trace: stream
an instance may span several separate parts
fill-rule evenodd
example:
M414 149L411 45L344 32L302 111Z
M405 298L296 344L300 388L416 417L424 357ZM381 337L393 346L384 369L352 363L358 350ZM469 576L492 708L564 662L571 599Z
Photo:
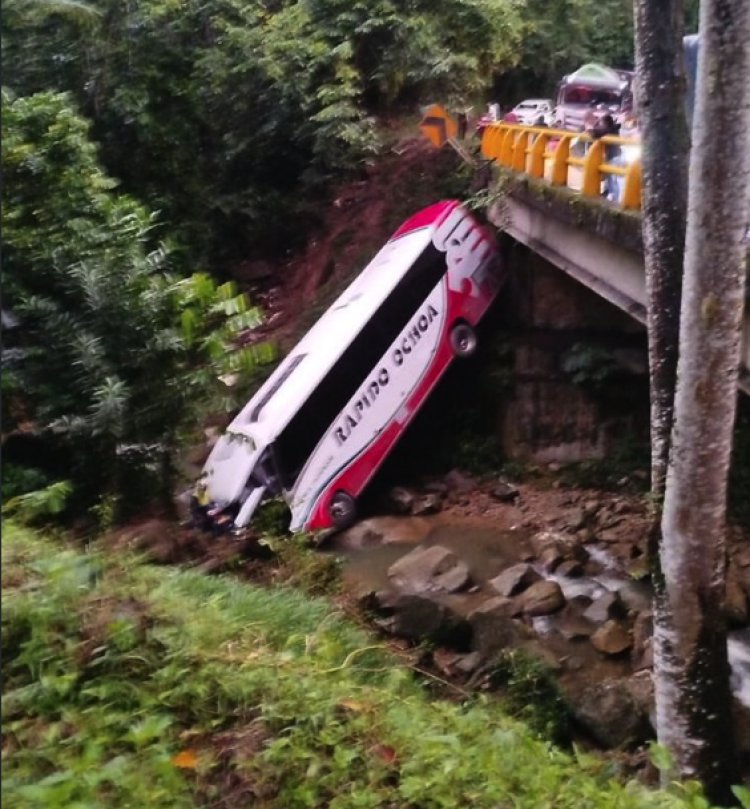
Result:
M460 613L467 614L488 597L484 585L507 567L529 558L532 552L528 534L520 530L499 530L477 525L476 521L445 521L438 517L393 517L367 521L335 537L329 550L343 559L343 576L348 589L357 595L385 589L389 586L388 571L391 565L418 545L427 546L439 545L452 551L468 565L473 584L466 592L449 596L451 603ZM608 592L616 592L629 609L639 611L650 609L651 589L648 581L632 579L625 574L606 548L596 544L586 544L589 557L588 569L594 568L597 572L575 577L545 572L540 564L534 564L535 570L546 578L557 582L568 600L582 595L593 600ZM728 636L728 649L732 692L743 705L750 707L750 627L731 630ZM543 640L553 634L554 616L539 616L532 620L533 629Z

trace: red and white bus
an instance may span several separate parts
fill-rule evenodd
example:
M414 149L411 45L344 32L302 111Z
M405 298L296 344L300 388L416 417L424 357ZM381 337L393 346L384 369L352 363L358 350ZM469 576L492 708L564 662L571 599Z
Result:
M412 420L454 357L471 355L476 347L475 326L498 293L502 276L493 235L481 225L456 201L443 201L421 211L405 222L293 349L231 423L210 454L202 478L212 502L236 512L235 527L245 526L262 500L281 495L290 506L292 531L346 527L354 521L358 497Z

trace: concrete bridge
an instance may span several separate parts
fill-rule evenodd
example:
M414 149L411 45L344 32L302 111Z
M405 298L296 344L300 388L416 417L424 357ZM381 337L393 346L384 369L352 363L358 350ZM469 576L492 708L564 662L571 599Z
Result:
M482 155L500 167L501 175L496 188L496 198L489 208L490 221L520 243L641 323L646 323L646 293L640 217L640 163L637 157L623 166L605 163L604 152L607 143L638 149L637 141L609 136L593 142L584 134L500 123L487 126L482 137ZM750 395L750 306L746 306L743 330L744 335L739 386L744 393ZM613 202L601 198L602 183L608 175L619 177L618 199Z

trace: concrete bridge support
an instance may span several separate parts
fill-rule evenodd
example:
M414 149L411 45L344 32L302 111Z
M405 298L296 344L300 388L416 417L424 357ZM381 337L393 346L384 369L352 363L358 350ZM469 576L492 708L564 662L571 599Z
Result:
M536 462L565 462L604 457L627 435L647 436L648 418L647 361L645 331L636 321L585 287L569 278L536 252L508 238L505 248L510 262L511 278L497 317L509 326L502 336L511 348L511 386L501 402L500 432L504 452L508 458Z

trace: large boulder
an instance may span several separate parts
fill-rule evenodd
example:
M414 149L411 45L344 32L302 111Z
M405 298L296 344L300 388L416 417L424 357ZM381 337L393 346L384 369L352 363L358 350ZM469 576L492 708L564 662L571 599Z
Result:
M469 622L472 628L472 648L477 651L484 657L488 657L500 650L517 646L522 639L527 636L526 628L511 617L513 601L502 596L498 596L485 602L473 611L469 616Z
M497 576L488 582L489 586L501 596L508 597L515 595L542 578L529 564L519 563L508 568L503 571Z
M580 638L588 638L597 630L597 626L582 616L578 610L569 603L566 607L551 617L550 622L550 627L567 640L574 640Z
M592 645L599 651L604 654L611 656L618 655L630 649L633 644L632 636L626 627L617 621L613 620L609 620L602 625L590 638Z
M546 615L556 612L565 606L566 601L561 588L556 582L549 580L541 580L528 587L517 599L524 614L530 616L537 616Z
M583 614L586 619L596 623L602 623L614 617L621 617L624 613L624 608L617 594L610 591L606 591L595 599Z
M393 613L391 617L378 622L379 626L390 633L416 641L429 640L441 645L456 649L468 651L470 647L472 632L470 625L464 618L449 607L436 601L417 595L399 595L388 604Z
M404 593L421 594L432 592L455 592L466 586L470 580L468 565L450 550L438 545L428 547L418 547L394 563L388 570L388 576L393 587Z
M618 680L610 680L587 687L576 700L574 707L574 714L577 720L601 746L607 749L633 746L643 742L650 734L650 727L646 713L633 694L626 678Z

